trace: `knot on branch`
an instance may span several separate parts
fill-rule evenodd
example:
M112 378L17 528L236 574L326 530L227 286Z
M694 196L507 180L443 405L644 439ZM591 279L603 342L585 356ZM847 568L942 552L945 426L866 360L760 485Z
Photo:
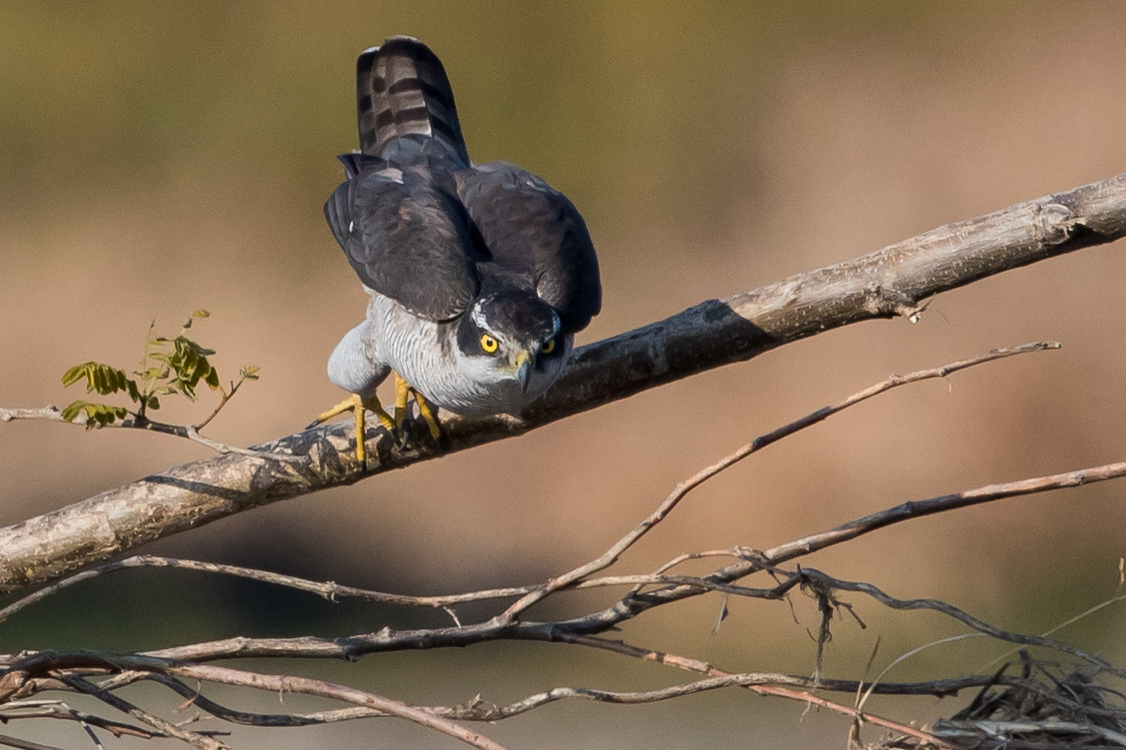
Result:
M1035 218L1032 226L1036 240L1054 252L1062 250L1073 250L1112 241L1113 237L1091 226L1087 208L1079 191L1072 191L1052 196L1051 202L1036 205Z
M16 696L27 681L29 677L29 672L22 670L13 669L6 672L0 679L0 704L4 703Z
M866 312L878 317L905 317L915 323L929 302L920 304L913 298L899 290L885 285L873 280L864 290L862 307Z

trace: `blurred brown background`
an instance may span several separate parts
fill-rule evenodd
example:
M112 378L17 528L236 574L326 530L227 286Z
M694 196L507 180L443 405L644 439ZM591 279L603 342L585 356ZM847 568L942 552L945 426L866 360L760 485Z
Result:
M213 312L195 331L226 378L245 363L262 366L262 380L245 388L207 431L217 440L248 445L295 431L342 395L323 374L330 349L362 315L366 297L323 223L321 203L342 177L334 156L355 147L353 64L357 52L397 32L420 36L448 66L472 157L515 160L566 192L584 213L600 253L606 305L580 344L642 325L697 303L861 254L933 227L1126 171L1126 3L887 3L427 3L17 2L0 5L0 406L62 405L83 394L61 388L60 373L87 358L132 367L151 320L168 333L195 307ZM888 376L1031 340L1061 339L1065 350L1004 362L892 393L774 447L699 490L621 564L639 573L681 552L743 544L761 549L909 499L1123 459L1124 260L1121 242L1011 272L936 299L917 326L899 319L840 330L550 426L535 433L334 491L277 504L156 543L144 551L247 565L407 593L446 592L539 580L597 555L655 506L677 482L758 434ZM1039 633L1113 594L1126 541L1121 483L992 504L883 531L807 561L837 576L867 580L900 597L942 597L1001 627ZM73 589L0 626L0 647L138 649L233 635L339 635L438 620L199 576L153 571L120 574ZM732 691L650 707L558 705L482 730L513 747L818 747L845 742L845 721ZM358 666L272 664L423 702L508 701L560 684L639 690L688 678L686 674L561 647L492 645L462 651L371 657ZM207 453L184 440L114 430L91 434L53 423L0 425L0 524L13 523ZM710 633L720 602L713 596L629 625L626 640L711 660L727 670L812 672L815 607L797 595L794 619L786 605L737 601L719 634ZM936 615L886 612L862 597L847 597L870 627L840 621L826 661L829 676L858 677L878 636L877 670L908 649L961 630ZM454 747L454 742L393 721L370 722L307 730L235 730L236 747ZM1004 647L972 641L933 647L890 673L889 680L976 673ZM1110 659L1126 660L1121 606L1059 634ZM874 700L869 709L922 718L956 710L955 702ZM8 729L69 748L87 742L75 726ZM194 422L215 403L205 393L198 404L163 408L167 420ZM606 599L592 594L544 614L568 614ZM269 698L239 705L278 710Z

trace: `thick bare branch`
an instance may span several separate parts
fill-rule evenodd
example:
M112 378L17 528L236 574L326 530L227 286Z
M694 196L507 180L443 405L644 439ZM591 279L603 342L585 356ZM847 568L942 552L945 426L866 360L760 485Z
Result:
M447 421L448 445L438 448L416 429L412 448L398 451L381 430L366 469L352 458L350 425L337 424L300 432L257 449L303 457L303 461L291 463L233 453L180 466L0 531L0 593L47 581L152 541L253 507L339 485L450 452L515 435L638 392L729 363L746 360L775 347L858 321L920 314L922 300L985 277L1126 235L1126 179L1124 175L1019 204L991 214L949 225L850 261L801 274L747 293L703 303L667 319L577 350L567 375L521 419L499 417Z
M620 575L612 579L580 580L594 572L607 567L671 512L683 497L704 482L765 447L857 404L894 388L928 379L944 377L970 367L1021 354L1060 348L1057 342L1039 342L1004 348L939 367L891 377L852 395L836 404L819 409L754 440L679 484L658 508L600 557L554 579L547 584L486 590L445 596L416 597L364 590L328 582L316 582L265 571L198 561L149 556L137 556L96 567L59 581L0 609L0 623L16 612L58 591L102 574L135 567L177 567L238 576L312 592L332 601L337 597L354 597L373 601L414 606L445 607L459 603L498 598L523 597L504 614L508 620L552 592L566 587L585 588L626 583ZM662 573L683 560L679 558L668 563L650 577L634 577L633 586L670 582ZM722 590L723 584L713 582L708 586L713 590ZM725 551L720 554L739 556L735 551ZM690 557L697 558L711 553L696 553Z

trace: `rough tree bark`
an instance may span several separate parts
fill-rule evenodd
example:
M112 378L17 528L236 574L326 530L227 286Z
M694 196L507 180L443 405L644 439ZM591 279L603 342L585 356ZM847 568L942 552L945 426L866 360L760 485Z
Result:
M774 347L861 320L917 315L929 297L1004 271L1126 236L1126 173L1106 180L1020 204L980 217L948 225L858 258L802 274L730 298L707 301L664 320L576 350L567 375L522 418L447 419L448 442L440 448L417 434L410 448L398 451L384 431L373 429L366 438L374 441L366 469L355 460L351 446L351 422L329 425L288 436L256 448L300 457L290 462L230 453L176 467L46 514L0 530L0 594L48 581L154 540L254 507L340 485L447 453L523 433L553 421L721 365L747 360Z

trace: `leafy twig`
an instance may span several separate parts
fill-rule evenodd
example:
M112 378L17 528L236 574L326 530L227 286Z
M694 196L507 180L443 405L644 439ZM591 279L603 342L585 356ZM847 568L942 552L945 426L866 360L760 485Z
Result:
M284 453L261 451L243 448L213 440L200 435L197 427L170 424L151 420L126 417L121 423L111 422L101 425L100 428L141 429L191 440L221 453L230 453L291 463L302 462L302 457ZM75 415L74 419L67 419L65 414L56 407L50 405L42 408L0 408L0 422L37 419L79 425L87 425L87 417L81 413Z
M199 432L211 422L245 382L258 379L259 367L242 366L237 381L231 381L229 391L222 387L218 372L208 359L215 351L203 347L185 335L195 319L209 317L207 310L195 310L183 325L178 336L169 338L154 335L155 320L150 326L139 370L133 372L134 379L121 369L92 360L69 368L62 378L63 385L68 386L85 381L87 393L106 395L124 392L137 407L135 411L123 406L77 400L60 410L53 406L36 409L0 409L0 421L8 422L19 419L43 419L84 425L87 430L114 427L143 429L188 439L219 452L266 458L296 463L300 458L285 454L249 450L219 442L202 436ZM220 402L205 419L194 425L175 425L149 419L148 411L160 409L160 396L182 395L192 401L196 399L196 388L201 381L220 393Z
M61 411L66 421L72 421L84 413L86 429L101 428L132 415L135 426L144 426L148 419L148 411L160 409L160 396L181 395L192 401L196 400L196 389L201 381L221 393L221 402L206 419L194 427L197 431L212 420L244 381L258 379L258 368L253 366L242 367L238 382L232 382L230 393L222 388L218 372L208 359L216 351L204 347L186 335L194 320L209 317L207 310L197 310L192 312L174 339L154 335L155 320L150 326L139 370L133 372L133 379L121 369L92 360L70 368L62 377L63 386L69 386L85 380L87 393L109 395L124 392L137 407L135 411L122 406L76 400Z

